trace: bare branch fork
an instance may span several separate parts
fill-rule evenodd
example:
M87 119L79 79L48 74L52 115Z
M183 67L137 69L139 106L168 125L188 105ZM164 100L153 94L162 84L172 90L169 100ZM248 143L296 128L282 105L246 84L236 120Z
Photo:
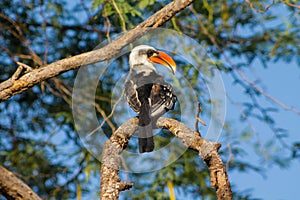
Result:
M81 66L83 61L86 65L107 60L119 53L121 49L143 35L148 30L145 28L155 28L160 26L173 17L177 13L191 4L195 0L175 0L170 3L130 31L110 43L102 48L92 51L81 54L68 58L63 59L55 62L35 69L27 73L15 80L8 84L4 82L0 84L0 102L1 102L11 97L16 94L18 94L45 80L56 76L70 70L75 69Z
M198 152L200 157L205 161L210 171L210 176L211 186L215 188L217 198L220 200L228 200L232 199L232 193L229 180L223 163L218 153L218 149L222 146L220 143L211 142L199 136L196 131L193 131L184 124L173 119L161 117L157 122L157 127L169 129L168 130L177 137L189 148ZM114 200L118 199L120 192L129 189L134 185L132 183L122 182L118 175L120 167L121 158L120 154L128 144L130 138L138 128L138 118L135 117L130 119L118 128L111 137L105 144L102 156L101 175L101 187L100 195L101 199Z
M25 64L20 62L17 62L18 66L17 70L14 73L9 79L5 81L0 84L0 91L1 91L12 86L16 80L18 80L20 77L29 72L32 71L32 68Z

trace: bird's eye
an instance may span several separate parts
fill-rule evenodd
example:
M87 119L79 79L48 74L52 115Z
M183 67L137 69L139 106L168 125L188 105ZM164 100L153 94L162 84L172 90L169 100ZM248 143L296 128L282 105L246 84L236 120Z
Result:
M149 57L153 56L154 53L155 55L156 51L155 50L149 49L147 52L147 57Z

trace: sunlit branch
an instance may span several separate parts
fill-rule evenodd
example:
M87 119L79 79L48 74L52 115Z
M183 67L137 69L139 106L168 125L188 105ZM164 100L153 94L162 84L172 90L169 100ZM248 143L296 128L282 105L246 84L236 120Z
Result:
M199 136L196 132L191 130L184 124L173 119L161 117L157 122L158 127L167 129L184 143L183 144L189 148L198 152L200 157L205 161L210 171L210 176L211 186L216 189L216 195L218 199L232 199L232 193L226 170L222 161L218 153L218 151L221 145L219 143L211 142ZM118 175L120 167L121 157L121 153L126 147L131 137L138 128L138 118L134 117L129 120L119 127L105 144L102 155L101 176L101 194L100 192L101 199L118 199L120 192L129 189L133 186L131 183L122 182Z
M174 15L192 3L195 0L175 0L167 5L133 29L129 31L125 34L121 36L104 47L103 48L88 52L71 57L60 60L42 67L37 68L14 81L12 85L4 90L0 91L0 102L5 100L16 94L20 93L45 80L53 77L63 73L70 70L75 69L81 66L83 61L85 61L84 64L86 65L110 59L120 52L121 49L146 33L146 32L150 30L145 28L155 28L162 25L167 21L171 19ZM27 42L26 45L29 47Z
M5 167L0 166L0 194L7 198L7 199L24 200L40 200L41 198L29 187L21 180L18 178L11 172L4 168Z

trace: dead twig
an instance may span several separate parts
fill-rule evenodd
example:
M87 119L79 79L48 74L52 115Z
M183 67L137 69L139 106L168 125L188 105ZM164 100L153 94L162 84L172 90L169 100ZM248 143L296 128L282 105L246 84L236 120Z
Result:
M206 126L206 124L200 117L200 115L202 111L201 107L201 103L199 101L197 104L197 110L195 124L195 130L201 138L201 134L199 130L199 126L198 126L200 122L203 126Z
M25 64L20 62L17 62L18 66L19 65L17 69L14 73L9 79L5 81L0 84L0 93L3 89L4 90L12 86L16 80L17 81L22 76L27 73L31 72L32 70L32 68Z

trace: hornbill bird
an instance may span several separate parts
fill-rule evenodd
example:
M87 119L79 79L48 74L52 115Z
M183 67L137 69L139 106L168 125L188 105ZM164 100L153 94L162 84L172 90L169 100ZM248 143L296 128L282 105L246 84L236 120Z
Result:
M167 67L175 74L176 69L176 65L173 59L169 55L150 46L145 45L141 45L132 49L129 58L129 62L132 73L125 85L125 94L127 101L130 106L139 116L138 128L139 134L138 133L139 153L152 152L154 148L154 143L152 130L156 125L157 119L168 111L174 109L177 98L171 85L165 82L163 76L157 73L153 63L157 63Z

